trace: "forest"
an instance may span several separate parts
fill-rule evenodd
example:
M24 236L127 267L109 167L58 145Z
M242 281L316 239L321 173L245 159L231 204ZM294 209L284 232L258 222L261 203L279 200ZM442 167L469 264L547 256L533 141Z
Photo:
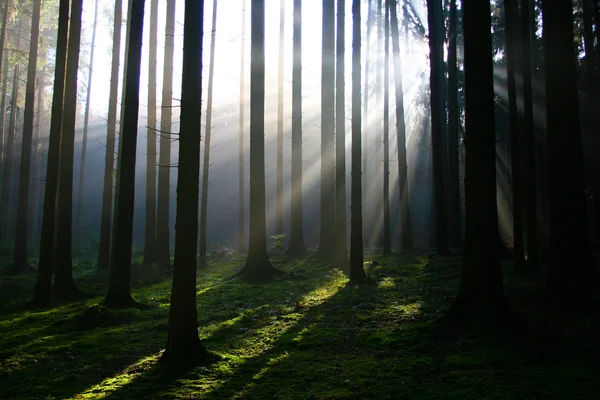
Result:
M599 399L600 391L600 0L0 0L0 399Z

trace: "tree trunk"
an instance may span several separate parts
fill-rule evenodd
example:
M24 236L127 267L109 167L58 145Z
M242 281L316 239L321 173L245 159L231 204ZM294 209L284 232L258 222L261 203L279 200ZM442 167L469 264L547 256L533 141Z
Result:
M460 319L471 318L492 319L501 316L506 307L503 291L502 274L498 255L497 238L497 213L494 102L493 70L491 30L491 19L489 3L476 0L465 0L463 4L466 127L465 200L465 239L461 286L457 297L449 312L453 316Z
M6 103L8 80L9 71L8 66L9 62L5 62L3 68L2 77L2 97L0 100L0 168L0 177L4 177L4 168L6 168L6 159L5 155L6 145ZM0 214L0 223L1 221L1 212ZM0 233L0 239L3 234ZM3 230L0 227L0 231Z
M11 0L4 1L4 10L0 35L0 70L2 70L3 79L2 88L2 97L0 100L0 176L2 176L2 168L4 168L4 155L5 133L6 91L8 72L8 63L4 62L4 58L6 33L9 17L9 11L11 7Z
M365 78L364 87L364 110L363 114L364 118L364 125L362 131L362 173L364 177L368 176L368 161L369 163L368 152L369 145L368 141L370 128L369 121L369 69L371 56L370 52L371 32L373 24L373 9L372 0L368 0L367 23L365 61L365 69L364 74ZM362 185L362 190L361 194L362 198L362 215L363 219L368 219L370 215L369 208L370 205L367 185ZM364 234L370 234L368 227L363 227L365 230Z
M292 147L291 174L292 184L291 207L291 229L289 245L286 254L292 257L298 258L302 257L306 254L306 250L303 237L303 212L302 165L302 24L302 0L294 0L293 43L293 66L292 99Z
M55 75L54 80L50 127L43 210L38 269L34 293L30 306L35 307L45 307L51 302L52 290L52 279L55 263L56 200L58 184L61 132L65 83L66 61L68 40L69 0L60 0L57 33L57 43L55 57Z
M573 30L573 9L572 2L568 0L542 0L546 80L546 93L547 115L549 195L550 215L550 252L545 300L554 304L562 306L575 303L582 299L585 289L598 284L598 275L592 265L592 256L591 247L586 232L586 223L581 138L576 73L576 66Z
M175 0L167 0L166 25L164 58L163 79L160 139L157 214L156 255L156 262L164 268L169 268L171 264L170 257L170 199L171 147L172 109L173 75L174 42L175 20Z
M429 33L431 95L430 93L431 109L431 133L433 168L435 221L435 243L437 255L445 255L449 253L444 190L444 167L443 144L445 132L445 102L443 96L443 81L444 77L443 56L443 37L442 4L441 0L427 0Z
M140 305L131 296L130 287L134 202L137 134L139 103L139 83L140 77L144 11L144 0L132 0L131 4L128 54L126 62L124 111L120 135L122 144L119 149L119 156L120 166L117 171L117 185L118 196L115 205L115 222L112 255L109 272L109 287L104 301L107 306L113 308L125 308Z
M389 165L390 161L389 156L389 61L389 49L390 27L389 4L386 3L384 21L384 74L383 78L384 92L383 121L383 211L383 255L387 256L391 254L390 219L389 194Z
M72 229L73 167L77 98L77 80L81 32L82 0L73 0L70 19L67 65L61 140L57 205L57 218L58 222L56 236L54 295L59 299L70 300L82 296L82 292L78 289L73 280L72 261Z
M284 93L284 44L285 12L285 0L280 0L280 26L279 49L278 93L278 111L277 134L277 187L276 210L276 223L275 234L281 234L284 232L283 227L283 115Z
M216 34L217 8L217 0L213 0L213 6L211 44L208 82L207 105L205 132L204 154L201 194L200 227L199 252L199 267L203 268L207 266L207 216L208 194L210 159L211 134L212 128L212 114L213 92L214 69Z
M181 104L181 123L179 161L177 184L177 203L175 245L171 302L169 313L169 329L167 345L163 357L174 365L197 365L207 362L210 355L199 340L197 327L196 282L196 259L198 228L198 195L201 117L200 118L202 88L201 81L202 59L203 13L204 1L189 0L185 2L183 64Z
M31 183L31 199L29 211L30 218L29 223L29 231L31 247L36 249L39 244L39 219L40 197L41 175L41 142L40 138L43 109L44 105L43 98L45 87L45 72L41 71L38 75L38 89L36 111L35 134L33 142L33 148L34 152L32 165L33 177Z
M396 9L396 0L390 0L389 6L391 9L391 29L393 52L395 87L395 95L397 139L398 169L400 197L400 231L401 235L400 246L401 250L408 251L413 250L412 225L410 215L410 197L408 179L407 154L406 149L406 130L404 110L404 101L402 67L399 39L398 21Z
M354 283L361 283L365 281L366 277L363 264L363 228L362 224L361 153L361 37L361 0L353 0L352 7L353 17L352 70L352 144L351 157L352 161L351 208L351 234L350 257L350 280Z
M371 196L372 200L372 206L370 212L370 216L367 220L366 225L366 246L379 248L383 246L383 208L376 205L383 205L383 199L382 192L367 187L367 196ZM383 25L382 0L377 0L376 5L376 15L375 19L376 31L375 81L374 93L375 97L375 116L382 111L382 93L383 83L382 79L383 65ZM383 162L380 154L379 154L383 140L382 121L377 117L376 122L372 128L375 138L371 141L375 143L372 152L376 166ZM379 179L379 169L375 166L372 176L364 175L366 179L365 182L375 182L375 189L379 189L378 185L383 183ZM364 151L366 152L370 151L368 147Z
M245 46L246 24L246 0L243 0L242 7L242 22L241 45L240 74L240 87L239 110L239 146L238 160L239 188L238 213L238 250L244 250L246 245L245 232L245 213L244 190L245 183L244 180L244 113L246 105L245 102Z
M96 33L98 13L98 0L95 0L94 22L93 24L91 45L89 65L86 101L84 119L83 135L82 144L78 191L77 212L75 233L76 237L81 238L81 222L83 206L83 189L85 173L88 132L89 122L90 106L91 92L93 73L93 67L95 48Z

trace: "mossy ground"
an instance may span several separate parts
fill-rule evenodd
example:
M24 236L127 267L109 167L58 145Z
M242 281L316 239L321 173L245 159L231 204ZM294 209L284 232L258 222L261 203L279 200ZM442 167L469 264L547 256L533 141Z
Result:
M197 290L199 334L204 345L222 357L212 365L176 372L157 362L166 342L170 286L169 273L154 267L134 267L134 297L152 309L112 311L100 306L106 277L87 266L76 268L76 280L82 289L100 294L92 299L39 311L26 311L23 304L32 294L34 275L0 276L0 398L31 399L157 399L273 399L600 399L598 332L588 312L550 314L537 306L541 280L516 276L506 269L505 277L507 297L520 318L492 328L450 326L439 319L452 302L460 282L460 257L438 259L427 254L395 255L366 262L367 273L375 279L372 285L352 286L341 271L310 261L294 262L275 258L275 265L291 274L284 280L260 284L231 279L244 263L241 256L198 271Z

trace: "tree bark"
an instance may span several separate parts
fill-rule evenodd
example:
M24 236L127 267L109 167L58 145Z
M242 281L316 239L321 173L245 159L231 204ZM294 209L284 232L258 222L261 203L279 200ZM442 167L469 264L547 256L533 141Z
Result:
M34 152L32 165L33 177L31 183L31 197L29 213L30 217L29 224L29 231L31 247L36 249L39 244L39 220L40 198L41 176L41 142L40 138L43 109L44 105L43 96L45 88L45 72L42 70L38 75L38 87L36 111L36 121L34 125L35 133L34 132L33 148Z
M8 63L4 62L4 58L6 33L9 17L9 11L11 7L11 0L4 1L4 10L2 21L2 25L0 33L0 70L2 70L3 79L2 88L2 97L0 100L0 177L4 166L4 155L5 133L6 91L8 72Z

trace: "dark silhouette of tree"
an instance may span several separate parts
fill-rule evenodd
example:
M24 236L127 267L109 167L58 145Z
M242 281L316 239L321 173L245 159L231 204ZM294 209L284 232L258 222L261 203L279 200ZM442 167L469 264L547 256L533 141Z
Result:
M211 41L208 82L207 105L204 144L203 172L202 175L201 198L200 220L199 259L198 261L199 267L203 268L207 266L207 225L208 195L210 156L212 121L213 87L215 56L216 31L217 11L217 0L213 0L213 9L212 22Z
M181 123L179 161L177 184L177 204L173 280L171 295L171 304L169 312L169 331L167 344L163 357L172 364L197 365L207 361L209 354L199 340L197 328L196 293L196 259L198 228L198 196L201 118L200 117L202 88L201 83L202 57L203 13L204 1L188 0L185 4L183 64L181 104Z
M240 70L240 87L239 110L239 127L238 172L239 176L238 219L238 249L242 250L246 247L245 230L245 217L244 188L245 184L244 179L244 122L245 100L245 47L246 25L246 0L243 0L242 7L242 18L241 47Z
M143 30L144 0L132 0L130 4L129 21L128 51L126 56L125 89L123 118L120 131L119 164L117 182L117 192L114 217L114 234L109 274L109 286L104 302L108 307L115 308L137 307L141 306L132 298L130 290L130 278L132 246L136 154L138 113L139 109L139 85L141 65L141 54Z
M112 48L111 77L107 123L107 137L106 146L101 219L100 232L98 264L99 269L108 270L110 261L110 249L111 227L113 187L114 180L113 176L114 168L115 148L118 99L118 90L121 36L122 16L122 0L115 0L114 17L114 24Z
M171 266L170 255L170 220L169 215L170 205L170 187L171 139L173 76L174 40L175 24L175 0L167 0L166 25L164 58L163 79L160 139L159 166L157 208L156 257L156 262L163 267L167 268Z
M2 83L2 97L0 100L0 175L1 177L4 160L5 128L6 100L8 76L8 64L10 63L4 61L5 53L6 32L12 7L12 0L6 0L4 3L2 19L2 25L0 29L0 71L1 69L3 78Z
M6 34L10 13L12 2L11 0L7 0L3 2L2 25L0 29L0 70L4 63L4 49L6 38Z
M65 82L67 47L68 42L69 0L60 0L57 35L57 43L55 57L55 75L54 79L48 150L48 158L46 168L46 180L45 185L39 260L34 294L29 306L36 307L45 307L51 302L52 294L52 280L55 258L56 200L58 185L60 146Z
M386 4L384 15L384 65L383 84L384 88L383 115L383 208L383 254L386 256L391 254L390 214L389 199L389 165L390 161L389 156L389 60L389 44L390 30L389 11L390 7Z
M27 249L28 239L28 228L29 206L31 171L31 158L34 122L35 92L35 87L37 72L38 46L39 40L41 5L41 0L34 0L33 3L29 55L25 101L23 132L22 138L20 171L15 238L15 245L13 255L13 259L12 272L20 272L25 270L28 265L28 253ZM3 190L10 190L7 187Z
M350 280L354 283L360 283L366 280L366 276L363 264L363 237L362 214L362 191L361 186L362 182L361 169L361 94L361 17L361 0L353 0L352 7L353 17L352 70L352 140L351 161L352 165L351 204L351 231L350 254Z
M284 48L285 8L285 0L280 0L280 23L279 46L279 60L278 83L278 111L277 134L277 177L276 210L276 226L275 230L277 234L283 233L283 126L284 84Z
M286 254L289 256L298 258L306 255L306 251L303 234L303 215L302 211L303 200L302 177L302 25L302 4L301 0L294 0L293 43L293 66L292 89L292 147L291 174L292 184L291 207L291 229L289 245Z
M586 232L586 223L581 138L576 73L576 65L573 28L573 6L570 0L558 0L554 1L542 0L544 43L544 54L546 77L547 137L550 220L550 249L545 300L550 303L562 306L579 302L584 295L585 289L598 284L598 276L592 264L593 259L590 244Z
M247 262L238 275L250 279L260 279L275 275L279 275L282 273L270 263L267 251L266 234L265 185L264 125L265 79L265 0L252 0L251 22L251 94L250 103L251 107L250 116L250 233Z
M448 314L458 318L494 318L500 316L506 307L503 291L502 274L499 261L497 241L498 234L497 223L494 98L490 3L474 0L464 0L463 5L465 89L466 130L465 135L466 145L465 180L465 233L462 278L458 295Z

